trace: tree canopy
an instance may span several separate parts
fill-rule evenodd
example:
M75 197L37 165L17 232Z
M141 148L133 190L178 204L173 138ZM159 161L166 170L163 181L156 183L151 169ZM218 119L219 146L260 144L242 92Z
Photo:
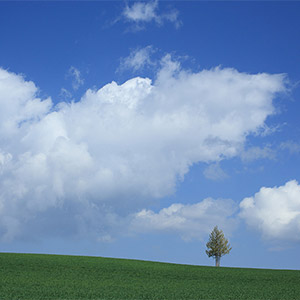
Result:
M207 248L206 253L209 257L214 257L216 262L216 266L220 266L220 260L223 255L228 254L231 250L232 249L228 241L225 237L223 231L218 229L218 226L215 226L213 230L210 235L209 240L206 245Z

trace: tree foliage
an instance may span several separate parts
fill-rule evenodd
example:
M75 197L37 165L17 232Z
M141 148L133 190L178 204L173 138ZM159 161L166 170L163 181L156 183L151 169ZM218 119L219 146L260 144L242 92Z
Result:
M218 226L215 226L213 230L210 235L209 240L206 245L207 248L206 253L209 257L214 257L216 261L216 266L220 266L220 260L223 255L228 254L231 250L232 249L228 241L225 237L223 231L218 229Z

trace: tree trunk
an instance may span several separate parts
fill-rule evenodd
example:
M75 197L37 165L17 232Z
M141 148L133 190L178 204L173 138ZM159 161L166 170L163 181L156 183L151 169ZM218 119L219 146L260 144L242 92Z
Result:
M220 265L220 257L217 256L215 259L216 267L219 267Z

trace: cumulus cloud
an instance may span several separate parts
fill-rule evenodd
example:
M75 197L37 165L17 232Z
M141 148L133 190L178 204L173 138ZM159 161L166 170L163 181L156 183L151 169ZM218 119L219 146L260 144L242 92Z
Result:
M147 46L143 48L138 48L132 51L131 51L130 55L126 57L121 59L120 67L119 67L118 71L129 70L137 71L142 69L148 66L152 66L156 64L151 60L151 55L154 51L153 47L151 46Z
M127 216L146 207L149 200L173 194L178 180L182 180L192 164L200 162L212 163L239 155L248 134L256 133L274 111L272 101L277 93L284 90L284 75L254 74L241 73L234 69L216 68L195 73L182 69L179 63L166 56L163 60L154 82L147 78L135 77L119 85L114 81L96 90L89 89L78 102L63 102L53 107L51 99L38 99L38 90L34 83L25 80L22 76L0 69L0 234L7 240L28 234L36 236L50 234L69 236L73 234L93 234L104 241L127 222Z
M198 239L202 239L208 235L216 224L222 227L226 233L231 234L238 222L234 216L237 208L233 200L221 200L223 199L216 200L208 198L198 203L190 205L186 205L178 203L172 205L166 208L161 209L157 214L151 210L144 209L134 215L131 225L131 230L141 233L150 232L165 232L179 234L183 240Z
M148 22L154 22L158 25L163 25L166 21L170 22L174 24L176 28L180 27L181 22L178 18L179 14L177 10L173 10L160 14L158 12L158 1L150 1L148 2L134 2L131 6L127 4L122 13L123 17L125 20L135 24L135 29L140 30L144 28L143 25Z
M268 239L279 240L300 241L300 186L296 180L291 180L282 186L270 188L262 187L259 192L252 197L245 198L240 204L240 217L244 219L249 226L261 232L264 238Z
M37 97L38 90L32 81L25 81L22 77L12 73L7 72L6 70L0 69L0 124L0 138L1 148L11 146L11 142L16 140L24 134L23 129L28 126L31 122L37 122L47 114L51 107L52 103L50 98L43 101Z

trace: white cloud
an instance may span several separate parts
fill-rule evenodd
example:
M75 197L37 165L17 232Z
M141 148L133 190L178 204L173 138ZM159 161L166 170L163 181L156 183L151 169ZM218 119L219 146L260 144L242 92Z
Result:
M158 5L158 1L153 1L151 2L135 2L131 7L127 5L126 6L123 12L124 16L128 19L136 22L143 21L147 22L152 21L152 20L157 18L156 11Z
M102 240L114 234L117 228L122 228L127 216L146 207L149 199L158 198L174 193L177 181L183 179L190 166L198 162L212 163L239 155L248 134L256 132L265 124L266 118L274 112L272 101L276 93L284 90L284 75L259 74L251 75L231 69L216 68L195 73L181 69L180 64L171 60L169 55L162 60L162 66L153 83L150 79L137 77L129 80L122 85L112 82L97 90L88 89L80 101L69 103L61 103L54 108L50 99L40 100L37 96L38 90L32 82L25 81L22 76L0 69L0 233L7 239L13 239L20 235L32 235L59 234L69 236L73 234L93 234Z
M228 176L220 166L218 163L216 163L208 166L204 171L204 175L207 179L216 180L222 180L228 177Z
M148 66L152 66L156 64L151 60L151 55L154 51L153 47L151 46L147 46L143 48L138 48L132 51L131 51L130 55L126 57L121 59L120 67L119 67L118 71L122 71L127 69L135 71L135 72L144 68Z
M237 220L233 216L237 208L235 203L231 200L216 200L208 198L196 204L188 205L177 203L161 210L157 213L145 209L135 214L132 221L132 230L139 233L152 232L169 232L179 234L183 240L197 239L201 239L210 233L214 226L219 225L226 233L230 234L235 228L237 224Z
M12 140L16 140L23 134L22 129L26 127L30 123L34 121L39 121L48 112L52 105L51 99L50 98L43 101L41 99L37 98L38 90L32 81L24 81L23 77L14 74L0 68L0 143L0 147L5 146L5 143L10 144Z
M172 10L165 13L159 14L157 13L158 7L158 1L150 1L148 2L136 2L131 5L132 6L126 5L123 11L123 16L126 20L135 24L136 25L135 29L138 30L143 29L143 25L148 22L154 22L159 25L163 25L165 21L170 22L174 24L176 28L180 27L181 22L178 18L179 14L177 10Z
M241 210L240 217L244 219L249 226L261 232L265 239L282 240L300 241L300 186L296 180L292 180L282 186L270 188L262 187L259 192L252 197L246 198L240 203L240 208Z
M67 76L72 78L72 86L75 91L79 89L78 88L84 84L84 80L81 77L81 72L76 68L72 66L71 66L69 70L68 71Z

